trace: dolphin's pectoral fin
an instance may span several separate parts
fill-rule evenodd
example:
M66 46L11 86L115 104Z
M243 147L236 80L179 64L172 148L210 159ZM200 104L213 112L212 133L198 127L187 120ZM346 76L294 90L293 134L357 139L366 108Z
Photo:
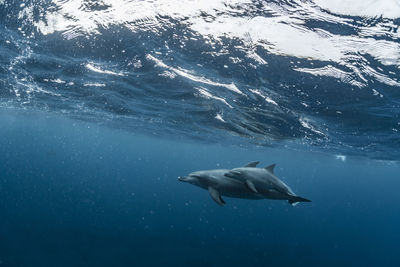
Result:
M248 188L255 193L259 193L258 192L253 182L249 180L246 180L245 183Z
M228 172L223 175L227 177L232 177L239 176L242 174L238 171L237 171L232 170Z
M212 199L218 204L221 206L222 206L226 203L225 202L221 197L220 193L214 188L212 187L208 187L208 190L210 194Z
M243 167L256 167L258 165L259 161L253 161L255 162L250 162L246 165Z
M273 164L264 168L266 169L266 170L273 174L274 174L274 169L276 165L277 164Z

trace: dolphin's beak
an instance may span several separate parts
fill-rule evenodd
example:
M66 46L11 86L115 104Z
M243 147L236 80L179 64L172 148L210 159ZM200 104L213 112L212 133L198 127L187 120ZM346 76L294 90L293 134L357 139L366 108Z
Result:
M187 180L184 178L187 178L183 176L179 176L178 179L180 181L184 182Z

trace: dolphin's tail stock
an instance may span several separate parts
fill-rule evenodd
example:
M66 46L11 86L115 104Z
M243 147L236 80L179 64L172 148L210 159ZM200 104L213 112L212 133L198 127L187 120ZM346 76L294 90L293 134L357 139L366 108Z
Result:
M295 196L291 197L288 201L292 206L294 206L298 204L300 202L311 202L311 200L297 196Z

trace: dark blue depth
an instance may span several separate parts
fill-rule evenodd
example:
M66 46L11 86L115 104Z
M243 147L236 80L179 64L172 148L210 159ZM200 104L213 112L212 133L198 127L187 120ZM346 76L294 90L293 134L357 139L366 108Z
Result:
M152 138L42 114L22 114L2 109L0 136L0 190L1 194L0 211L0 259L3 266L158 266L164 265L183 266L339 266L398 266L400 262L398 244L400 236L398 225L400 210L398 189L400 185L398 178L399 166L393 163L351 159L341 161L330 155L314 153L302 153L277 149L247 149L227 146L207 145L185 141L178 142ZM297 192L312 199L312 203L301 203L294 208L285 201L226 199L227 205L223 207L216 205L206 191L178 181L178 176L198 169L240 166L251 160L261 160L263 164L277 163L276 173Z

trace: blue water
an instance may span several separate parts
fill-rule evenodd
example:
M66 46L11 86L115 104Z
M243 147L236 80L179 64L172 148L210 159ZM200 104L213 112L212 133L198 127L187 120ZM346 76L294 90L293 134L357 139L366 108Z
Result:
M110 1L69 0L18 1L0 0L0 266L283 266L400 266L399 230L400 216L399 196L400 124L400 4L395 1L378 0L369 6L362 1L317 0L313 1ZM286 201L225 198L227 204L223 207L216 205L205 190L178 181L177 177L197 170L238 167L259 159L264 166L276 163L276 174L298 194L313 201L292 207Z

